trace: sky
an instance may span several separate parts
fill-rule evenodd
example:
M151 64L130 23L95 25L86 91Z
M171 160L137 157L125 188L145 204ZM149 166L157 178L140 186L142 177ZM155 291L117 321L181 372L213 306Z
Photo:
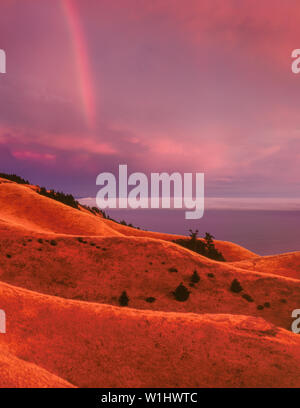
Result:
M36 184L72 193L75 197L94 197L97 191L96 176L105 171L117 173L119 164L127 164L130 172L205 172L205 196L227 200L231 198L244 200L251 199L250 204L264 198L264 206L277 208L287 202L287 210L300 196L300 76L291 72L291 51L300 47L300 4L298 0L186 0L21 0L0 0L0 49L5 50L7 58L7 74L0 74L0 171L16 173Z

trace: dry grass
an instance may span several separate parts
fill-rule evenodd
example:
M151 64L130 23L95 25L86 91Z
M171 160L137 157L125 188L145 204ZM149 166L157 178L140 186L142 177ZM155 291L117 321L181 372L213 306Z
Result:
M0 307L7 313L7 333L0 335L0 362L1 372L0 387L67 387L72 385L82 387L267 387L300 387L300 337L287 330L291 324L291 311L299 307L300 289L299 285L300 255L295 253L262 258L235 244L219 241L215 244L229 262L215 262L170 242L178 236L136 230L67 206L36 193L34 186L25 186L0 180ZM175 301L174 292L181 282L189 291L189 297L183 302ZM129 298L128 307L118 307L120 295L125 291ZM234 279L238 279L243 289L238 294L229 289ZM200 278L198 282L191 282L195 269Z

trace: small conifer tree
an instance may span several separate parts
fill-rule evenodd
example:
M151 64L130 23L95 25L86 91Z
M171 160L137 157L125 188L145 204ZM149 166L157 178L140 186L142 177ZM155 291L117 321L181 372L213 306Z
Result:
M127 295L126 291L123 291L120 297L119 298L119 302L120 306L124 307L127 306L128 306L129 301L129 297Z

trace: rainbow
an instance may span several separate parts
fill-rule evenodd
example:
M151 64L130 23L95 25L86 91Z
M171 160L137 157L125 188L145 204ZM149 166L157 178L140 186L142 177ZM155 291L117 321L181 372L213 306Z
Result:
M79 84L83 107L88 126L91 130L95 128L96 113L91 71L87 49L86 41L83 28L81 24L79 13L74 0L62 0L63 13L64 13L69 29L74 53L74 57L76 62L77 75L79 80Z

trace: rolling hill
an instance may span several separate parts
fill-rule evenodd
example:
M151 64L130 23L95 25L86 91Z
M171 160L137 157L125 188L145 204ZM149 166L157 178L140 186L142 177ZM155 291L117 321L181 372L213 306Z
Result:
M0 365L3 369L1 387L230 387L300 387L300 337L290 331L292 310L299 308L300 289L299 282L300 252L269 257L261 257L233 243L216 241L216 246L223 254L227 262L217 262L186 249L172 242L177 236L144 231L125 226L91 213L81 206L77 209L39 194L38 187L0 179L0 308L7 313L7 334L0 334ZM180 302L174 294L181 284L189 291L185 300ZM120 307L120 296L125 291L128 297L128 307ZM196 271L197 280L191 278Z

